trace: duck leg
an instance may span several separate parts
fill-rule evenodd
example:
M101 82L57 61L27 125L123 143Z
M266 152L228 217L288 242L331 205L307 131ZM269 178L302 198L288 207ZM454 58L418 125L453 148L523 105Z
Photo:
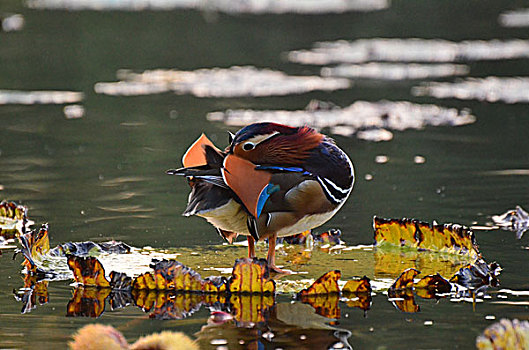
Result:
M274 272L280 274L289 274L292 272L288 270L283 270L279 268L275 265L275 250L276 246L277 234L274 233L273 235L268 238L269 246L267 258L267 260L270 272Z
M247 236L248 246L248 257L250 258L254 258L256 257L255 250L255 239L251 236Z

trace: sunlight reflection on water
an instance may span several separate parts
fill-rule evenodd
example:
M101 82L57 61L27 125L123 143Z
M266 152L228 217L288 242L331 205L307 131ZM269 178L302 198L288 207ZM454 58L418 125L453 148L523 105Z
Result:
M348 88L351 84L348 79L336 78L327 78L316 76L290 76L282 72L269 69L259 69L249 66L241 67L202 69L194 71L164 70L154 70L137 73L122 70L118 72L119 82L104 82L96 83L94 87L95 92L100 94L129 96L154 94L172 91L178 94L190 94L200 97L225 97L286 95L317 90L325 90L329 91Z

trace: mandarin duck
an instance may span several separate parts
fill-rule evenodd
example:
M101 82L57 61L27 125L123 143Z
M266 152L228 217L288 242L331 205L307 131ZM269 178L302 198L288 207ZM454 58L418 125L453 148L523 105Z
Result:
M354 170L351 161L332 139L307 126L293 127L267 122L248 125L234 135L230 133L230 145L222 152L203 134L187 151L182 158L184 168L167 170L168 174L186 176L191 189L184 216L196 215L203 217L214 226L222 237L231 243L237 235L246 235L248 240L249 257L255 257L255 241L268 238L269 246L267 259L271 272L285 273L275 265L275 247L277 237L291 236L319 226L329 220L343 205L351 192L354 181Z

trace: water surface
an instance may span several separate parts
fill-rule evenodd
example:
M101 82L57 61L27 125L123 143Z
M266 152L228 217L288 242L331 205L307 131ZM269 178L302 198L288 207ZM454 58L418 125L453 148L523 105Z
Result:
M468 111L477 121L463 126L428 126L420 130L393 131L392 141L376 143L338 135L332 135L355 163L357 178L351 198L334 218L320 229L340 228L348 245L372 244L372 216L417 218L425 221L454 222L466 225L490 223L491 217L519 205L528 210L529 179L525 171L529 165L529 110L525 98L513 102L466 100L412 94L412 88L427 82L420 80L351 79L351 87L334 91L313 91L282 96L198 97L170 92L137 96L110 96L94 92L96 83L118 81L117 73L124 68L139 73L154 69L196 70L204 68L248 66L279 71L288 75L319 76L322 66L288 62L286 52L311 49L317 42L385 38L440 39L458 43L466 40L529 39L525 28L502 27L498 21L500 14L515 9L511 3L492 1L479 2L395 1L384 11L310 15L259 15L249 14L233 15L192 10L150 11L77 11L27 9L20 0L1 1L0 13L20 13L26 22L20 31L0 32L0 91L67 91L83 93L81 99L33 104L0 104L0 197L27 204L30 216L37 224L49 222L51 246L68 241L93 241L122 240L138 248L148 245L158 249L198 248L213 255L220 239L213 228L200 218L182 218L189 189L182 179L166 176L165 170L180 165L180 157L202 131L221 147L227 145L227 130L236 131L236 127L206 120L208 112L231 110L303 110L311 100L329 101L342 108L359 101L403 101ZM417 299L419 313L406 313L396 309L381 291L375 295L368 313L340 302L341 316L334 327L351 332L348 342L355 348L473 348L475 337L494 321L503 317L527 319L526 305L498 303L506 301L526 302L528 297L490 291L491 298L482 303L452 302L446 299ZM156 320L135 306L112 311L108 304L100 318L66 317L66 307L72 296L70 281L52 282L48 285L49 301L22 315L22 303L14 301L13 292L24 286L19 257L13 262L10 250L0 256L0 348L64 348L72 333L84 324L98 322L115 326L131 341L142 335L163 330L180 330L210 345L210 328L203 329L210 312L205 306L183 320ZM501 288L529 290L529 282L524 272L529 268L527 236L517 241L513 232L494 230L475 233L484 258L502 264ZM273 314L267 322L256 329L228 327L213 330L235 349L240 339L258 339L263 348L301 348L300 336L306 332L299 323L276 340L261 337L268 331L277 334L287 326ZM469 68L464 78L523 77L529 74L527 55L495 60L457 60ZM322 271L338 268L355 273L349 261L327 256L309 278L317 278ZM314 349L336 338L333 331L322 329L306 333ZM67 103L79 104L85 110L81 118L68 119L63 112ZM276 300L280 309L290 304L291 298L284 294ZM459 78L450 76L431 80L453 83ZM376 275L374 262L371 270L359 269L358 274ZM375 162L379 155L387 156L387 162ZM245 256L244 248L237 248L237 256ZM425 161L414 162L418 155Z

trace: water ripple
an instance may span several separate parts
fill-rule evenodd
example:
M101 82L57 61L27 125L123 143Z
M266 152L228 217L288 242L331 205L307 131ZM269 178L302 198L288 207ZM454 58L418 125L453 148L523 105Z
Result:
M114 82L101 82L95 84L94 89L96 93L110 95L123 95L127 96L155 94L172 91L178 94L191 94L198 97L225 97L285 95L320 90L329 91L348 88L351 84L349 80L340 78L327 78L316 76L290 76L282 72L269 69L260 69L250 66L236 67L222 68L201 69L193 71L167 70L148 70L142 73L135 73L123 70L118 72L118 77L122 81Z
M405 101L384 101L374 102L358 101L345 108L333 107L326 109L288 111L284 110L229 110L222 112L214 112L207 115L209 121L219 121L231 126L241 126L260 121L269 121L297 126L310 125L318 129L329 128L332 133L349 136L354 135L373 141L382 141L389 140L387 129L399 130L412 129L421 129L429 125L434 126L448 125L457 126L473 123L476 118L467 111L459 111L453 108L443 108L435 105L425 104L415 104ZM377 131L361 134L362 130L375 130Z
M378 79L385 80L411 80L444 77L462 75L468 74L470 70L468 66L464 65L442 64L404 64L376 63L372 63L353 65L344 64L333 67L325 67L321 69L321 76L355 78Z
M119 10L138 11L147 9L156 10L189 9L216 11L235 14L242 13L262 14L269 13L277 14L286 13L314 14L325 13L341 13L351 11L370 11L386 9L390 6L390 0L329 0L325 1L303 0L247 0L243 1L223 0L210 0L206 1L200 0L27 0L26 5L31 8L38 9L96 10Z
M508 59L529 57L529 40L514 39L510 40L469 41L455 42L438 39L420 39L416 38L396 39L375 38L373 39L362 39L350 42L342 40L333 42L317 42L311 50L298 50L289 52L287 56L290 61L305 64L323 65L333 63L360 63L370 61L411 62L443 62Z
M452 83L448 82L435 82L425 83L417 87L413 88L412 92L418 96L427 95L442 99L449 98L453 98L465 100L475 100L491 102L496 102L501 101L509 104L518 103L529 103L529 77L497 77L492 76L484 78L469 78Z
M61 104L76 103L83 100L84 96L83 92L67 91L30 91L8 90L0 90L0 105L11 104L33 105L34 104Z

